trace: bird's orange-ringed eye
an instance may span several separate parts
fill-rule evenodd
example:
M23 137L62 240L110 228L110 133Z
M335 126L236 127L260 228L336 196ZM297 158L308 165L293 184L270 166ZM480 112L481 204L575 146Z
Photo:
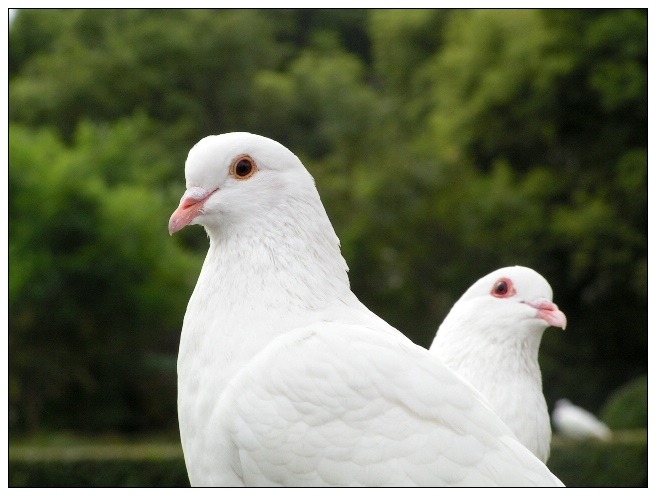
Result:
M230 174L236 179L241 180L250 179L257 170L257 166L254 160L250 156L246 155L241 155L234 159L231 165L230 170Z
M491 295L498 298L507 298L513 296L516 292L514 287L512 283L513 282L506 278L501 278L495 282L492 288Z

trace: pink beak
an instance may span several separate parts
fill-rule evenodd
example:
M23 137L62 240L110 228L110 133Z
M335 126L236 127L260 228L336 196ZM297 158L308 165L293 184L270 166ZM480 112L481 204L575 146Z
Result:
M174 211L169 221L169 233L171 235L180 230L191 223L198 215L202 213L202 208L211 195L219 189L208 191L202 188L196 187L192 187L187 190L181 199L179 207Z
M567 324L567 320L565 314L558 309L557 305L545 298L540 298L530 302L525 302L530 306L538 310L537 317L546 321L549 325L565 329Z

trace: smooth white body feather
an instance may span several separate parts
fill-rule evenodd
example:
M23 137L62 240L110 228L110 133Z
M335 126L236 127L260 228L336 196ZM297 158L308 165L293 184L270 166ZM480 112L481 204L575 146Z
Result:
M339 243L308 172L293 154L274 141L242 132L205 138L190 151L186 167L188 193L170 221L172 233L188 223L204 224L210 239L210 247L184 319L178 362L178 402L180 431L190 483L195 486L313 486L460 485L543 486L562 485L558 479L520 443L471 386L362 305L349 288L346 264L340 253ZM245 153L257 163L257 172L244 181L231 176L235 158ZM197 217L188 214L189 208L199 209Z
M501 419L509 426L521 442L531 450L543 463L547 461L550 452L551 428L548 410L542 389L542 378L538 360L538 352L543 333L550 324L541 317L547 311L537 309L528 303L541 302L545 306L554 305L547 313L564 326L565 317L552 302L552 288L541 275L530 268L516 266L499 269L485 276L472 285L456 303L439 328L430 349L444 364L467 380L485 396ZM494 284L499 281L512 284L513 294L498 298L493 295Z

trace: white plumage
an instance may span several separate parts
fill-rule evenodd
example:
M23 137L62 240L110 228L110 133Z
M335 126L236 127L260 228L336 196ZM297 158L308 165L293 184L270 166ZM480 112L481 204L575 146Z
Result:
M561 399L556 402L552 415L552 420L557 431L564 436L576 439L587 439L594 438L605 441L610 440L612 436L612 432L607 425L602 422L593 414L580 407L576 406L566 399Z
M551 430L549 415L542 389L542 379L538 359L539 347L544 330L550 325L565 328L566 317L552 301L552 290L545 278L530 268L515 266L499 269L485 276L472 285L455 304L441 325L430 348L446 365L466 379L486 397L497 414L512 430L521 442L545 463L550 452Z
M490 410L479 393L430 354L367 309L350 290L346 264L339 251L339 241L329 221L311 177L298 158L276 141L246 133L234 133L204 138L190 150L186 165L187 190L168 225L171 234L191 223L204 225L211 244L184 318L178 361L178 402L180 433L191 485L294 485L308 486L455 485L550 486L563 484L517 440L508 427Z

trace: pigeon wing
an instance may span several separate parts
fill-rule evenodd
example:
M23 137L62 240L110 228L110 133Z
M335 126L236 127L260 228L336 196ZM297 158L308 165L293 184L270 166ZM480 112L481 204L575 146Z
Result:
M290 332L276 339L241 370L230 383L217 405L214 419L218 432L207 440L208 463L220 458L224 469L206 467L206 472L218 476L210 484L248 485L403 486L543 486L563 485L559 480L516 439L509 429L489 408L476 390L445 367L424 349L398 337L362 326L324 322Z

